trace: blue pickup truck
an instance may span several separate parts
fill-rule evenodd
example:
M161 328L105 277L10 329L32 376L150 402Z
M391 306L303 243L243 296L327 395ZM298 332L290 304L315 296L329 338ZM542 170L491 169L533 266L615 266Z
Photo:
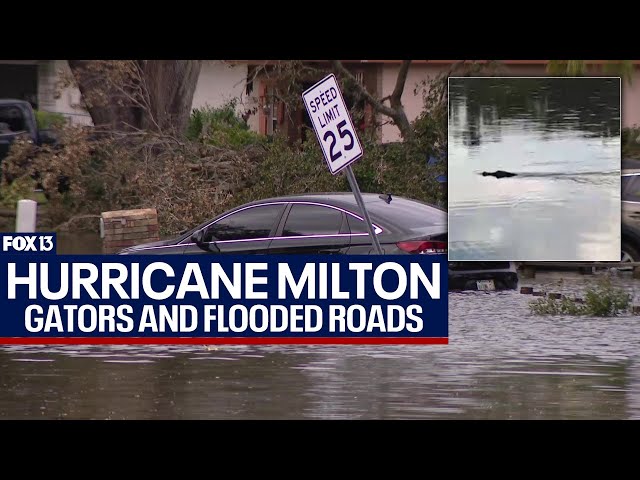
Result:
M7 155L13 142L20 136L24 136L29 139L37 145L50 144L56 143L56 139L52 132L46 129L39 129L38 127L35 113L30 103L22 100L8 99L0 99L0 161L2 161Z

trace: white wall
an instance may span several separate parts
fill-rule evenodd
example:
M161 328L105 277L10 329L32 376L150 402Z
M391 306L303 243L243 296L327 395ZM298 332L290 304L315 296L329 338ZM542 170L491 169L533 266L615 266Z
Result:
M56 98L57 85L60 70L70 72L68 65L66 60L12 60L10 61L0 61L0 63L6 64L27 65L33 65L37 66L37 84L38 106L40 110L62 113L74 123L91 124L91 119L87 112L80 108L74 107L74 104L78 103L80 99L80 94L77 88L68 88L61 91L59 98Z
M246 85L249 66L245 63L234 64L220 60L207 60L203 62L193 101L192 108L213 107L219 107L234 99L238 100L236 109L240 115L258 105L256 98L259 85L259 80L254 81L253 91L250 95L246 95ZM259 131L259 118L257 114L253 114L246 120L252 131Z
M73 124L78 124L91 125L92 121L88 112L79 106L81 98L79 90L75 87L68 87L61 90L57 85L61 71L69 76L70 70L66 60L54 60L52 61L41 61L39 64L38 93L39 109L46 111L61 113Z
M246 88L247 64L233 64L218 60L207 60L203 62L200 75L193 98L193 108L212 107L219 107L223 105L233 98L237 98L241 101L246 101L245 88ZM238 108L243 110L242 105L238 104Z
M422 93L414 94L414 90L417 85L424 80L428 80L434 77L443 71L443 67L430 65L418 64L413 63L410 67L408 73L404 91L402 97L402 102L407 116L410 122L414 120L422 110L423 106ZM382 68L380 97L384 98L393 92L400 66L400 64L385 64ZM400 132L396 126L391 124L387 124L382 126L382 142L391 142L401 140ZM382 117L382 121L387 121L388 117Z

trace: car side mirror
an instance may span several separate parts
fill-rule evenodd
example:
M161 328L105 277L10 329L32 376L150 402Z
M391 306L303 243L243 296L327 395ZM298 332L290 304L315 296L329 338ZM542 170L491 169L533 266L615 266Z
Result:
M191 235L191 241L195 244L201 249L207 252L219 253L220 251L219 247L214 243L207 242L205 239L205 231L206 230L202 229L195 232ZM211 240L216 240L212 236Z
M192 242L201 248L204 248L205 244L204 239L204 230L200 229L202 230L198 230L192 234L190 238Z

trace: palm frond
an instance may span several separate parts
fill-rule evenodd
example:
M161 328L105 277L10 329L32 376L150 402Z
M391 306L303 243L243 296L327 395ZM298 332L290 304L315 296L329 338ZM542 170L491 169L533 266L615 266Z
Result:
M561 76L583 76L586 72L586 62L582 60L550 60L547 65L547 71L550 75Z
M555 76L585 76L588 72L588 65L586 61L582 60L550 60L547 64L547 74ZM630 84L632 83L634 68L632 60L624 60L620 61L616 60L614 61L607 61L602 67L602 73L609 75L618 75L624 80Z
M613 75L620 76L623 80L627 82L631 85L633 80L634 66L633 61L629 60L623 60L621 61L609 61L603 65L603 73Z

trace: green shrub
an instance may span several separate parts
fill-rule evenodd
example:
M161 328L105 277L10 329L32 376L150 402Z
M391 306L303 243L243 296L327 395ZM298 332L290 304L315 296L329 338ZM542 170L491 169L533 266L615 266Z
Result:
M67 121L65 116L59 113L36 110L35 113L36 124L38 129L57 129L61 128L67 124Z
M289 145L286 139L281 136L274 136L266 146L267 150L266 156L261 162L254 181L246 188L236 195L236 203L242 203L260 198L265 198L293 194L328 191L342 191L348 188L347 180L341 175L332 176L329 172L315 137L305 142L300 142L293 146Z
M4 208L16 208L18 200L27 199L31 199L34 195L35 181L26 175L9 184L4 183L0 185L0 206Z
M544 297L530 303L531 312L537 315L588 315L585 305L577 303L572 299L563 297L559 300L552 299L547 297Z
M624 157L640 157L640 144L636 141L640 136L640 127L636 126L632 128L627 127L623 128L621 133L622 155Z
M59 132L63 148L58 149L47 146L36 146L26 141L14 141L8 156L1 162L4 179L0 192L11 192L36 175L47 196L47 222L56 227L67 223L74 216L97 215L105 211L140 208L157 208L162 235L170 235L195 225L228 208L234 193L243 189L249 180L256 178L254 169L264 155L264 149L253 147L228 149L187 141L177 142L171 137L152 132L137 136L101 135L98 139L90 137L91 130L76 126L66 126ZM15 199L17 194L7 195L2 196Z
M237 113L236 107L237 101L233 100L219 108L207 107L193 110L190 119L186 134L187 138L193 141L200 141L207 144L217 146L235 148L263 142L262 136L255 132L251 131L246 123Z
M627 292L622 289L613 287L610 277L604 277L595 288L588 288L585 297L585 303L590 315L597 316L614 316L629 308L631 297Z
M584 304L578 303L573 299L564 297L559 300L553 299L547 297L538 299L530 303L530 310L537 315L578 315L607 317L616 316L620 313L628 310L631 302L631 296L623 289L614 287L609 277L604 277L594 286L589 286L586 290Z
M257 177L250 187L236 195L237 202L285 195L318 192L340 191L351 192L346 176L342 174L332 175L329 171L317 141L311 132L306 141L297 143L292 146L282 136L276 136L266 145L267 154L257 170ZM365 193L389 193L431 203L442 203L445 195L445 187L435 182L436 168L426 166L426 155L402 143L382 145L364 134L361 138L365 155L352 166L361 191Z

